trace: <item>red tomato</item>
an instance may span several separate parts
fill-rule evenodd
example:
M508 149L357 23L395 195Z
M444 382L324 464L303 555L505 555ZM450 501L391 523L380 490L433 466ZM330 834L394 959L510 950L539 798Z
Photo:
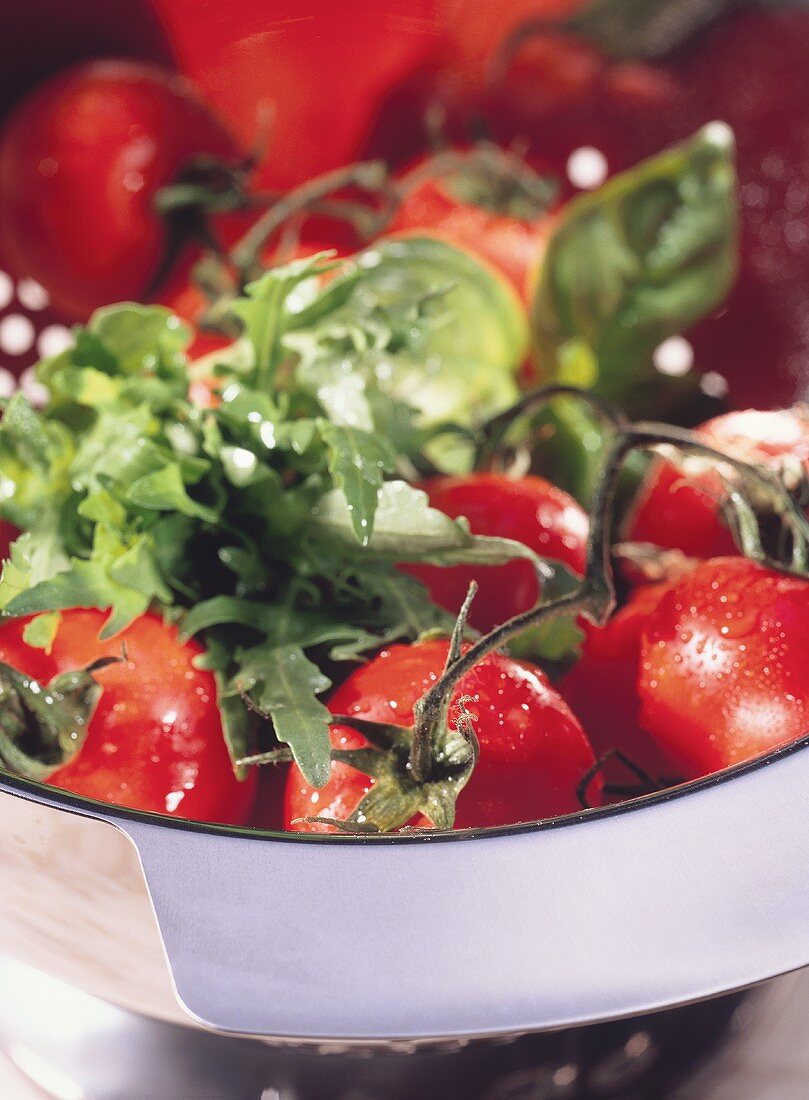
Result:
M447 38L443 56L444 63L455 79L470 87L482 86L489 75L493 58L507 37L520 25L540 18L548 21L549 26L572 15L586 4L588 0L490 0L470 17L469 9L455 0L437 0L436 9Z
M710 462L691 458L680 468L667 460L655 463L642 489L629 524L629 537L634 541L647 542L666 548L676 548L693 557L713 557L737 553L735 543L721 513L721 505L726 496L722 481ZM784 457L798 459L809 472L809 413L800 406L789 410L760 411L752 410L733 412L711 420L698 429L698 433L707 444L750 463L777 466Z
M601 629L582 621L585 637L581 658L559 683L559 690L581 722L598 757L613 749L619 750L653 780L676 778L679 774L677 766L639 724L638 676L642 635L648 619L670 587L667 583L642 585L634 591L628 603ZM625 765L616 759L605 764L605 776L613 782L627 787L635 781Z
M641 648L639 692L642 705L641 723L667 753L680 761L686 778L698 777L757 756L809 732L809 631L809 581L770 570L745 558L723 558L701 563L687 576L671 586L645 625Z
M212 673L196 669L192 661L203 651L195 641L181 642L175 629L153 613L145 614L112 639L100 641L98 636L107 614L97 610L74 609L63 612L50 655L23 642L24 619L9 620L0 625L0 659L45 684L58 673L82 668L102 657L120 657L125 646L126 660L99 670L96 676L103 689L82 748L72 760L50 776L48 783L80 795L132 808L196 820L238 825L247 822L255 796L256 776L252 772L244 783L236 780L223 736Z
M258 111L263 104L273 110L271 153L259 170L263 187L288 189L316 174L354 160L380 98L392 86L436 53L440 43L432 18L436 0L398 0L394 4L363 0L342 4L329 0L245 0L222 7L190 0L153 0L181 67L228 121L247 148L255 139Z
M466 191L464 169L456 173L432 176L416 186L406 194L389 228L390 232L417 230L422 234L429 231L474 254L493 266L508 278L520 295L527 300L531 294L533 277L539 266L554 224L553 214L549 211L531 219L519 216L508 208L508 200L499 201L493 190L492 204L472 200ZM430 157L409 168L405 176L428 165Z
M588 525L587 515L573 498L542 478L535 476L513 479L501 474L476 473L466 476L433 478L422 485L433 507L454 518L467 517L472 533L509 538L521 542L541 556L561 561L580 576L584 570ZM447 568L408 565L403 568L426 584L434 601L448 610L458 612L471 582L474 578L480 585L469 616L470 624L484 632L534 605L539 597L539 587L534 567L528 561L514 561L498 566L459 566Z
M80 65L57 75L21 102L9 118L0 136L0 252L18 275L33 277L45 287L56 310L69 319L84 320L96 307L119 300L141 299L163 256L166 245L164 224L152 206L156 191L174 180L189 160L200 154L233 157L232 140L184 80L153 65L129 61L101 61Z
M484 659L455 687L451 717L457 722L457 700L464 696L480 743L480 757L468 783L458 796L455 828L502 825L556 816L580 809L576 788L594 761L592 750L575 716L538 668L494 653ZM353 673L337 690L328 703L333 714L353 714L380 722L405 726L412 724L414 704L439 677L448 653L448 642L436 640L413 645L395 645L379 653L373 660ZM375 781L345 763L333 761L330 781L320 792L308 785L295 765L289 769L285 803L285 828L295 831L332 832L333 827L300 819L317 814L345 820ZM334 748L356 748L365 744L365 738L347 726L332 726L332 741ZM599 784L595 780L589 793L591 801L598 802ZM419 817L412 824L429 825L427 818Z
M5 520L0 520L0 562L5 561L9 556L9 550L11 545L20 534L19 530Z

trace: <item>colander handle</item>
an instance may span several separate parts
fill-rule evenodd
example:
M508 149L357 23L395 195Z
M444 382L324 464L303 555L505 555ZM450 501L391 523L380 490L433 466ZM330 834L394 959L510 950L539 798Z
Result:
M809 963L809 739L772 756L691 788L571 821L471 838L322 839L251 836L119 819L138 848L179 998L191 1016L221 1031L289 1038L386 1040L494 1034L564 1026L637 1013L732 991Z

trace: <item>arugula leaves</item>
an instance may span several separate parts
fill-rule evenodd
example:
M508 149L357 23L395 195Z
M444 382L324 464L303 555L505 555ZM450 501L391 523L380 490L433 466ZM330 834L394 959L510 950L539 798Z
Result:
M472 535L466 523L432 509L425 494L410 484L423 470L465 468L477 424L512 401L529 334L522 306L511 288L468 254L441 240L415 236L383 240L339 269L323 256L266 272L231 307L244 332L233 345L189 367L187 327L164 308L126 304L101 310L76 335L74 346L39 365L50 403L38 412L19 393L8 402L0 427L0 515L23 530L0 577L0 609L7 615L34 615L25 639L46 649L52 643L60 611L83 605L109 610L102 635L113 636L149 608L157 609L206 646L202 661L216 676L223 728L234 762L275 739L287 743L310 784L324 784L329 769L329 713L322 699L338 666L387 643L451 628L453 617L433 604L421 583L398 569L400 563L493 564L523 557L548 581L545 563L519 542ZM584 369L604 394L633 397L649 384L651 355L661 340L687 326L721 300L735 273L736 230L732 144L725 129L718 124L570 204L550 241L532 312L536 344L546 369L562 376ZM0 721L0 762L25 774L41 774L64 758L44 718L43 741L31 750L20 731L37 707L0 667L0 694L9 693L7 730ZM561 660L578 641L574 623L561 633L533 638L533 648ZM189 376L217 377L222 400L203 410L189 398ZM92 702L93 686L84 684L76 697L83 707ZM64 698L69 726L75 697L57 684Z
M232 306L245 331L236 344L203 365L221 380L222 402L204 411L188 399L187 328L164 308L128 304L99 311L76 335L75 346L40 365L39 376L51 395L47 408L37 413L20 394L10 400L0 427L0 514L24 528L0 577L0 607L8 615L36 615L25 635L31 644L50 646L60 611L81 605L108 609L103 636L116 634L151 606L161 610L206 645L205 665L216 674L223 729L235 762L270 732L288 744L310 783L325 783L329 764L328 712L321 700L335 663L358 660L383 643L451 624L451 617L431 604L425 588L395 568L398 561L503 560L528 553L519 544L473 538L464 525L438 514L401 477L425 464L424 451L442 432L464 434L455 421L434 423L398 392L399 379L427 354L434 374L461 372L455 348L475 349L482 370L511 379L522 355L524 334L498 296L493 276L447 244L416 241L384 246L322 282L323 257L268 271ZM489 402L467 392L463 416L471 424L489 409ZM9 745L4 760L22 765Z
M93 673L111 662L107 658L91 667L58 675L47 684L39 684L7 664L0 662L0 764L15 773L31 779L43 780L72 759L84 742L89 724L101 693L101 688L94 679Z

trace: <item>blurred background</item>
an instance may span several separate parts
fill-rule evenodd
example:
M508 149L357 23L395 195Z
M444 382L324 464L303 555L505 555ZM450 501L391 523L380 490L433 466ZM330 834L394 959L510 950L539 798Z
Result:
M144 209L147 198L193 153L252 159L251 188L276 195L316 174L370 155L405 164L428 146L439 123L446 141L485 135L506 144L517 141L537 163L561 179L567 193L589 186L718 117L733 125L738 140L744 225L743 266L735 293L718 315L700 324L662 369L701 372L714 397L731 387L734 405L792 399L809 344L809 110L809 12L804 6L723 0L651 0L639 5L616 0L356 0L336 5L326 0L239 0L132 0L128 2L34 0L8 7L0 53L0 114L6 134L0 141L0 367L0 392L7 391L36 359L64 347L67 328L105 299L138 298L164 301L184 313L195 245L178 248L169 262ZM95 99L73 89L82 106L81 123L53 107L59 80L98 59L125 59L166 80L179 73L190 82L184 93L200 101L187 119L187 105L118 101L117 118L131 108L128 132L115 131L115 97L97 83ZM42 211L37 184L57 167L86 198ZM119 255L103 256L113 233L124 236ZM346 249L345 240L318 241Z

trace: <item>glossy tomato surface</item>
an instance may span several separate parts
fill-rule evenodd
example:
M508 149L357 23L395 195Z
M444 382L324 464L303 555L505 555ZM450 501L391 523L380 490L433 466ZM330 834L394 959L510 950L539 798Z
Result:
M480 757L469 781L458 797L455 828L503 825L573 812L581 807L576 790L595 757L576 717L538 668L494 653L483 660L460 681L454 692L451 720L458 722L457 701L464 696L480 745ZM412 645L397 645L383 651L353 674L335 691L328 704L333 714L356 715L379 722L405 726L412 724L414 704L439 677L447 656L448 642L438 640ZM290 767L285 798L285 824L292 831L332 832L332 826L302 820L315 814L345 820L374 781L343 762L332 762L330 783L320 792L306 783L296 766ZM364 745L366 739L346 725L332 726L332 745L343 750ZM598 803L599 786L597 781L590 788L590 801ZM412 824L430 825L426 818L417 818Z
M736 548L730 530L722 515L722 504L728 497L713 461L692 457L681 463L659 461L654 464L641 490L628 526L628 535L633 540L681 550L688 555L701 558L735 554ZM803 405L791 409L767 411L751 410L733 412L711 420L698 429L698 433L707 445L747 462L778 469L786 458L800 464L809 472L809 414Z
M588 525L587 516L573 498L540 477L532 476L516 479L499 474L477 473L466 476L435 478L422 483L432 506L454 518L466 517L474 534L508 538L522 542L541 556L560 561L580 576L584 570ZM450 611L458 612L473 578L480 585L469 618L470 623L482 632L535 605L540 594L535 568L528 561L513 561L501 566L462 566L447 568L427 566L406 566L407 570L426 584L435 602Z
M0 624L0 660L44 683L59 673L83 668L102 657L126 657L94 674L103 689L83 746L74 759L51 775L48 783L83 796L140 810L196 820L242 825L248 819L255 795L257 777L252 772L244 783L236 780L223 736L212 673L195 669L193 661L203 652L196 642L180 642L176 629L149 612L112 639L101 641L97 638L108 614L94 610L75 609L63 612L50 655L26 644L22 637L25 621L17 618Z
M232 159L234 143L188 83L175 74L144 62L99 60L57 74L19 103L0 134L0 254L16 275L32 277L45 287L55 310L67 320L84 320L98 306L121 300L142 299L162 259L166 243L165 226L153 206L156 191L173 181L193 157L203 154Z
M686 577L671 586L647 621L642 638L638 687L642 705L641 723L665 751L679 761L687 778L698 777L751 758L809 732L809 581L773 571L747 559L725 558L701 563Z
M677 779L680 774L679 766L640 725L638 686L642 637L648 622L669 587L667 583L641 585L632 594L628 602L602 628L582 621L585 637L581 658L557 685L559 690L581 722L597 756L616 750L622 753L654 782ZM614 759L605 763L604 773L608 780L620 786L632 786L638 779L622 761Z
M527 300L531 293L534 274L538 269L554 224L551 211L533 218L522 217L479 201L472 201L464 193L464 176L450 173L426 178L407 192L389 228L390 232L410 230L431 231L454 244L472 252L506 276L520 295ZM422 161L409 168L405 176L423 171L429 167L429 161Z

